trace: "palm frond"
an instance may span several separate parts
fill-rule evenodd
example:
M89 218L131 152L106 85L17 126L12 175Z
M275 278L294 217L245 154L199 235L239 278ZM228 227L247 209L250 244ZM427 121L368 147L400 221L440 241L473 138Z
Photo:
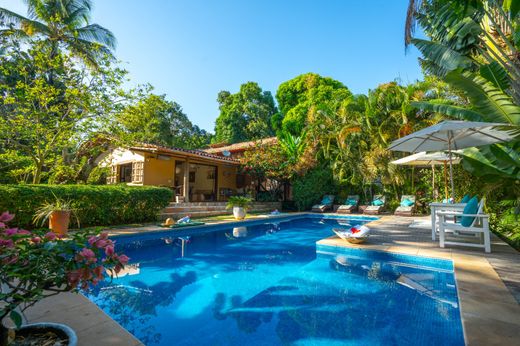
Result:
M412 39L412 42L424 56L426 58L433 62L437 65L448 71L452 71L459 68L466 69L472 67L474 61L443 44L426 40L418 39Z
M484 117L483 120L491 122L501 122L516 125L520 125L520 107L515 104L510 97L497 87L480 76L469 73L463 73L456 71L452 71L445 77L446 81L455 87L463 91L470 101L474 109Z
M105 28L97 24L92 24L76 30L78 38L85 41L96 42L112 49L114 49L116 45L116 39L112 32Z
M494 61L491 63L480 67L480 75L487 80L493 84L504 92L511 87L509 76L506 70L498 63L498 62Z
M452 118L463 120L474 121L483 121L484 119L483 115L478 112L463 107L446 104L442 104L429 102L412 102L411 106L419 109L428 111L447 115Z
M13 25L16 26L20 26L22 22L27 21L31 21L30 19L11 11L5 8L0 8L0 23L1 23L5 26L9 26Z

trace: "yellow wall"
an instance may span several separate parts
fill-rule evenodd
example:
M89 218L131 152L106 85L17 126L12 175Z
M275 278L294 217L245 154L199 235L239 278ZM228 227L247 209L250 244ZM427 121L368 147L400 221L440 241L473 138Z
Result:
M183 157L165 156L162 155L160 160L156 155L148 154L143 154L140 159L144 161L143 170L143 185L167 186L174 187L175 160L184 161L187 160ZM217 162L208 162L204 160L198 160L194 158L190 158L189 163L196 163L217 166L217 200L226 200L226 197L220 196L220 189L225 188L232 189L233 194L237 193L237 187L236 182L237 178L237 174L239 167L236 165ZM212 190L213 186L211 180L206 180L207 172L200 168L196 177L196 182L189 184L194 187L192 191L196 193L197 190Z
M174 186L174 180L175 162L174 158L170 157L169 160L159 159L151 155L146 155L144 163L144 174L143 181L144 185L170 186Z
M234 165L219 164L218 171L218 200L224 200L227 198L220 195L220 188L229 188L234 190L234 193L236 193L236 176L238 169L238 167Z

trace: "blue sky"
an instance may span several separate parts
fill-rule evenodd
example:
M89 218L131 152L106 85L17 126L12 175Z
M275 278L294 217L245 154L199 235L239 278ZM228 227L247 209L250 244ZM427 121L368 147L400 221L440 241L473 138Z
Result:
M207 130L213 131L214 122L218 114L217 94L221 89L236 92L241 84L248 81L257 81L262 88L275 94L279 84L302 73L313 72L339 80L349 87L354 93L364 93L382 83L398 78L404 84L423 78L417 60L418 53L413 47L405 54L403 42L403 30L408 0L221 0L94 0L93 21L112 30L118 39L117 56L129 71L133 83L151 83L159 93L180 104L192 122ZM2 0L2 6L25 14L22 0Z

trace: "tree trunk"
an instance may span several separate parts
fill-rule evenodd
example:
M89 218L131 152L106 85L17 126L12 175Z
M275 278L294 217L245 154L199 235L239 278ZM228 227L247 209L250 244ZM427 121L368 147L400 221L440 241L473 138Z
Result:
M33 182L33 184L39 184L41 180L42 166L43 165L39 162L37 162L36 165L36 167L34 171Z
M7 346L8 342L8 328L4 327L4 326L0 319L0 346Z

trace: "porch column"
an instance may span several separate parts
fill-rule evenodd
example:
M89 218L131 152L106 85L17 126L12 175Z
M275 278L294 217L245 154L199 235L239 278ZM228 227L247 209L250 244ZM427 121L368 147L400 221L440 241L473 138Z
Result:
M186 159L185 164L184 176L183 187L183 193L185 198L185 202L189 202L189 169L190 171L189 163L189 159Z

